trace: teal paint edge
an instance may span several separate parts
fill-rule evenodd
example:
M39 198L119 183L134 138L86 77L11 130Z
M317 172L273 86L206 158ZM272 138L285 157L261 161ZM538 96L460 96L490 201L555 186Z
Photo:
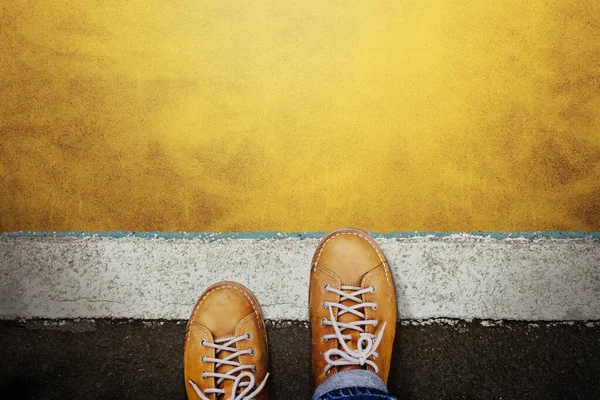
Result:
M256 240L298 238L303 239L319 239L325 236L328 232L228 232L224 233L216 232L139 232L127 231L105 232L10 232L0 233L0 238L88 238L92 237L118 239L123 238L166 239L186 239L190 240L198 239L211 241L225 239L252 239ZM530 240L547 238L552 239L579 239L600 240L600 232L550 231L516 232L486 232L482 231L468 232L418 232L396 232L383 234L374 232L369 233L375 238L400 239L425 237L434 238L443 238L460 234L469 234L477 237L497 239L522 238Z

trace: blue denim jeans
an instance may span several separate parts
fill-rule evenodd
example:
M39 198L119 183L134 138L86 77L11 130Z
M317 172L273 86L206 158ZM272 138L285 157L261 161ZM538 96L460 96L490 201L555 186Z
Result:
M386 386L382 380L373 372L364 370L349 370L336 373L319 385L315 391L312 400L397 400L388 394Z

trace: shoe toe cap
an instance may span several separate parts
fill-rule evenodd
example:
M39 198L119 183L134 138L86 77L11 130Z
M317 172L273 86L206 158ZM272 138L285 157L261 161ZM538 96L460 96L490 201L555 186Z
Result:
M353 285L359 286L363 276L368 272L385 262L385 259L372 239L361 231L348 229L333 233L330 237L326 238L315 258L315 264L322 268L326 268L336 274L340 279L342 284Z
M238 323L244 319L248 315L257 311L245 289L239 285L231 283L222 283L208 289L202 296L198 302L190 319L190 323L198 324L210 330L215 338L234 335Z

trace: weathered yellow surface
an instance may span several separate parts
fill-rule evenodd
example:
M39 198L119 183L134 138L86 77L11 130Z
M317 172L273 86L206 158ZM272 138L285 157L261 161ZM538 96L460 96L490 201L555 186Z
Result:
M32 230L239 231L322 231L349 224L373 231L457 231L600 230L600 2L596 0L339 1L139 0L49 0L41 1L3 0L0 5L0 231Z

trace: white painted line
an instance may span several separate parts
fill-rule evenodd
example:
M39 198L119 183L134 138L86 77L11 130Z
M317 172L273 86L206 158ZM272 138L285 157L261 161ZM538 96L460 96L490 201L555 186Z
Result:
M319 239L221 239L214 241L204 239L84 238L12 238L0 238L0 318L97 318L186 319L197 298L208 285L223 280L233 280L248 286L259 300L266 318L276 320L307 320L307 295L310 260ZM445 237L384 238L377 239L390 262L397 290L399 316L404 319L422 320L432 318L538 320L600 320L600 242L593 239L494 239L464 234Z

